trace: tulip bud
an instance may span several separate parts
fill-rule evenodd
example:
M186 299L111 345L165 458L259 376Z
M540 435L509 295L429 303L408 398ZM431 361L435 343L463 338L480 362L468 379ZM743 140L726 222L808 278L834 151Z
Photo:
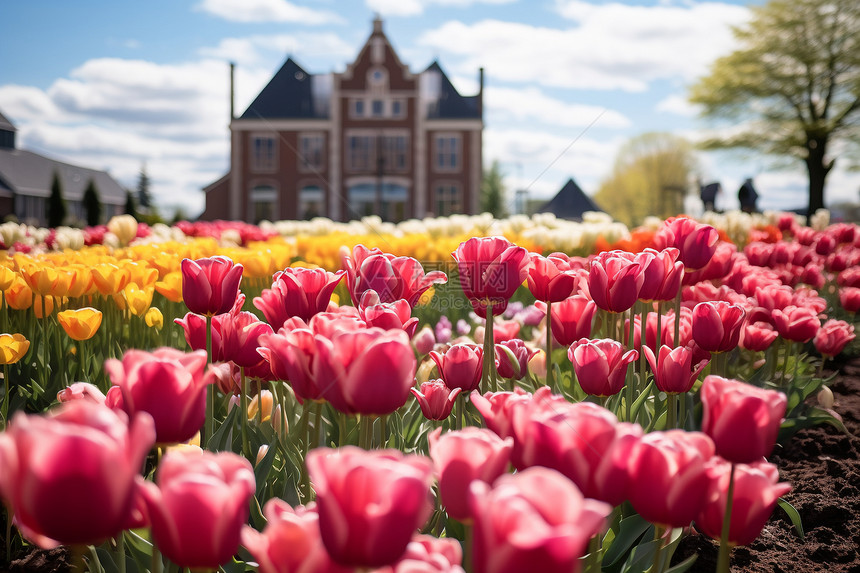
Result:
M425 326L413 337L413 343L419 355L426 355L432 350L435 344L435 337L433 332L429 326Z
M119 215L111 218L107 225L109 231L117 237L122 245L126 245L137 236L138 223L132 215Z
M417 384L421 384L430 380L433 370L436 366L435 362L431 360L424 360L420 365L417 371L416 376Z
M818 403L822 408L827 409L832 409L834 405L834 396L832 391L829 387L825 386L820 389L817 395L817 399Z
M269 445L264 444L259 447L256 457L255 463L255 467L258 466L268 453Z

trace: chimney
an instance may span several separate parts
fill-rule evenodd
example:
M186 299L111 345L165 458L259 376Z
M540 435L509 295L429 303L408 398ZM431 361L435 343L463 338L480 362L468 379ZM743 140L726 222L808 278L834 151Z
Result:
M478 102L478 106L479 116L483 119L483 102L484 80L484 68L480 66L479 71L479 83Z
M231 123L235 116L234 100L235 88L234 90L235 82L235 63L230 61L230 92L229 96L230 100L230 117Z

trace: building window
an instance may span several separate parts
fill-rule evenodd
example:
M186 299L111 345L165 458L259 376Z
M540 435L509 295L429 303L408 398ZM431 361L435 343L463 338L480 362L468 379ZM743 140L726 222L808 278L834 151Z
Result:
M274 137L268 136L256 136L252 138L252 148L251 169L254 171L273 171L276 167L276 141Z
M252 222L256 224L264 220L273 221L277 219L277 192L275 188L267 185L268 186L257 186L250 190L250 213Z
M404 106L402 100L393 100L391 103L391 113L392 117L399 118L404 116Z
M381 139L381 150L383 161L382 168L388 172L399 172L406 171L408 166L407 157L407 137L404 135L396 136L383 136Z
M320 133L315 133L311 134L301 134L299 137L299 166L301 171L319 171L323 169L325 164L324 136Z
M372 100L372 107L371 111L374 118L379 118L384 116L384 102L381 100Z
M442 184L435 187L435 216L447 216L462 212L462 207L459 187L454 184Z
M460 137L457 135L440 135L436 136L435 153L435 164L437 171L455 171L459 170L460 164Z
M385 221L394 222L400 222L406 218L406 208L408 197L408 191L405 186L388 183L371 184L364 183L351 186L348 191L349 215L356 218L377 214Z
M317 186L309 186L301 188L298 195L298 207L297 214L301 219L308 220L324 215L324 195L322 189Z
M357 99L352 100L351 111L353 117L363 117L365 112L364 100Z
M374 143L374 138L371 136L349 136L347 139L347 169L353 171L366 172L376 168L375 162Z

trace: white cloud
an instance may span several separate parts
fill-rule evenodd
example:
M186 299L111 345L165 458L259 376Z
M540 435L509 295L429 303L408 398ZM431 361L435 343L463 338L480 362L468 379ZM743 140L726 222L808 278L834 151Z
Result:
M489 4L496 5L513 3L518 0L364 0L368 8L384 16L413 16L422 14L431 4L448 8L467 8L475 4Z
M548 125L574 127L625 128L631 125L630 120L619 112L596 106L573 104L550 97L533 87L522 89L492 87L485 90L485 103L490 122L493 122L493 116L497 114L500 121L511 120L542 123Z
M204 56L234 62L241 66L250 67L269 67L271 61L283 62L287 53L299 60L323 58L347 61L355 57L358 47L344 41L340 35L330 32L299 32L294 34L268 35L255 35L247 37L222 39L217 46L202 48L197 52ZM299 61L303 65L308 65L305 61Z
M674 94L665 98L656 104L655 110L659 112L673 114L685 117L696 117L699 113L699 107L689 102L687 98L682 95Z
M226 20L236 22L288 22L312 25L318 25L344 22L343 18L337 14L324 10L317 10L295 4L286 0L202 0L195 9L206 12Z
M746 20L750 14L746 8L729 4L713 3L654 7L630 6L612 3L596 5L573 1L558 3L558 13L572 21L570 26L546 27L488 19L471 24L450 21L421 35L418 40L420 44L457 57L459 71L485 67L489 76L503 81L582 89L607 90L618 89L630 92L646 91L650 82L663 79L689 80L702 73L714 58L730 50L733 45L730 27Z

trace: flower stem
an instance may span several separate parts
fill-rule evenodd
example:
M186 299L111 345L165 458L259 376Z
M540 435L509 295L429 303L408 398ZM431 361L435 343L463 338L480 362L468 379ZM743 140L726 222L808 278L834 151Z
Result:
M659 573L663 570L662 563L662 554L665 543L663 539L667 528L659 525L655 525L654 540L657 541L657 546L654 557L653 565L649 573Z
M677 424L676 419L676 412L677 408L676 395L675 393L668 393L666 402L667 408L667 417L666 430L675 429Z
M731 463L729 483L726 501L726 507L723 520L717 564L717 573L730 573L730 557L731 547L729 543L729 538L733 500L734 484L735 464Z
M206 416L204 426L204 432L201 441L201 445L205 448L208 442L214 434L214 393L215 389L213 384L208 384L206 392ZM211 332L212 324L212 316L206 315L206 343L207 359L208 363L212 363L212 336Z
M248 391L246 381L244 366L240 366L240 385L241 399L240 425L243 454L251 459L250 445L247 428L248 418ZM258 399L258 409L263 406Z
M126 562L124 542L124 532L121 531L116 538L116 559L117 563L118 573L126 573Z
M633 374L629 363L626 367L626 398L625 402L626 420L629 422L633 422L632 417L632 403L634 399ZM633 321L635 314L633 307L631 307L630 311L629 340L629 344L632 348L635 328L634 321ZM623 317L623 313L619 316Z
M678 292L675 298L675 303L674 307L675 315L674 329L673 346L679 346L680 344L679 340L680 334L681 309L682 295L682 287ZM659 326L657 330L660 330Z
M550 389L551 391L555 392L553 376L552 359L552 343L551 320L551 301L547 301L546 318L546 384Z
M493 328L492 302L488 302L486 316L484 335L483 356L482 372L481 391L483 393L490 391L494 392L498 391L495 378L495 354Z
M321 428L322 420L322 409L323 403L319 401L314 402L314 430L316 434L316 442L315 440L316 447L320 447L323 445L322 440L322 426Z

